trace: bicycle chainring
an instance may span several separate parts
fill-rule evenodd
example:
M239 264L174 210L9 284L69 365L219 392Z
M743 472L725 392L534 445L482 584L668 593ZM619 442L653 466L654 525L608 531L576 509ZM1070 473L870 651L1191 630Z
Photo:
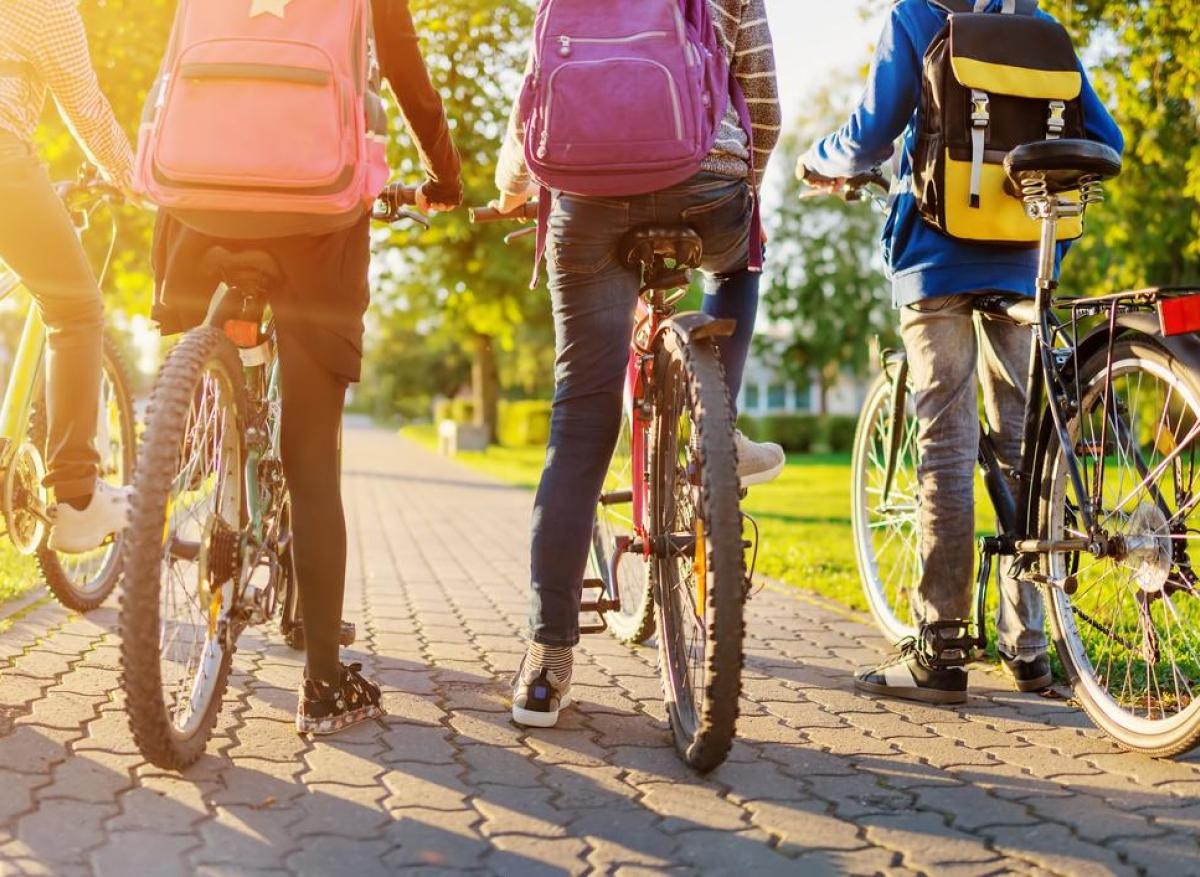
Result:
M42 483L47 474L41 453L28 441L17 448L4 475L3 490L3 514L8 535L15 548L23 555L33 555L41 546L46 534L47 512L49 493Z

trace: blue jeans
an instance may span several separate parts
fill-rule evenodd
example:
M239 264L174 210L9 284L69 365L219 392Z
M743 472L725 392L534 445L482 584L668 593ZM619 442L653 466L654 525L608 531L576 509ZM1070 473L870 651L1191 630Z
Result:
M619 433L625 376L640 280L638 272L621 264L618 249L622 237L633 228L649 224L687 224L702 236L706 253L702 266L707 278L706 312L739 319L738 332L720 348L735 399L751 337L758 293L758 275L747 271L753 195L747 182L706 172L670 189L633 198L607 199L559 195L549 223L548 262L556 338L556 387L546 462L536 498L532 526L530 629L533 640L544 645L571 646L578 642L581 589L590 550L594 512Z

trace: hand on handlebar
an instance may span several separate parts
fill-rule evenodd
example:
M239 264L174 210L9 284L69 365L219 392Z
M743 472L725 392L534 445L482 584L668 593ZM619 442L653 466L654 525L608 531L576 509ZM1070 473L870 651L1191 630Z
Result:
M428 181L418 188L415 193L414 206L421 212L426 214L433 213L449 212L458 208L459 204L442 201L434 201L429 198L427 191L433 184Z
M497 199L489 203L489 207L493 209L499 214L505 216L516 213L532 199L537 193L537 187L531 183L524 191L517 193L502 191Z

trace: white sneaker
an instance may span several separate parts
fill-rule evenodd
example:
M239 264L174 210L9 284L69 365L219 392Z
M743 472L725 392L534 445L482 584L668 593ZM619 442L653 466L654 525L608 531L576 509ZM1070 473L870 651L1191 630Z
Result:
M54 522L47 544L51 550L64 553L83 553L99 547L107 537L124 529L129 525L131 487L116 487L98 480L90 504L84 510L79 510L65 503L57 503L54 514Z
M740 430L734 435L738 458L738 474L742 488L768 483L777 478L782 472L786 464L786 454L779 444L767 442L761 443L750 441Z

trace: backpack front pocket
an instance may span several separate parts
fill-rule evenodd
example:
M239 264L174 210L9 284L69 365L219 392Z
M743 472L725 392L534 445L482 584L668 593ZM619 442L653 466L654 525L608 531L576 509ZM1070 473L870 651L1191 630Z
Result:
M566 63L554 71L548 80L537 158L548 167L605 172L666 166L694 158L695 147L691 141L680 86L666 65L650 59L630 57Z
M317 192L339 186L352 164L343 135L345 114L351 112L330 58L314 46L246 40L216 40L195 45L177 60L167 92L158 129L160 133L156 153L156 173L178 183L231 188L276 189Z

